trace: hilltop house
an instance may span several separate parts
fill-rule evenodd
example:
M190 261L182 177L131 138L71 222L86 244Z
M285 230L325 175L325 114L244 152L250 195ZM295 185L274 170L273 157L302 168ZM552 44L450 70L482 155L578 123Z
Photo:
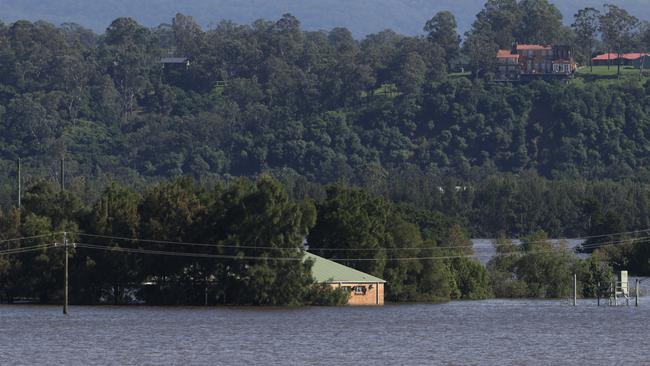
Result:
M313 260L312 275L316 282L327 284L334 288L342 288L350 293L349 305L384 305L384 286L386 281L346 266L310 253L305 252L304 260Z
M499 50L496 55L497 61L497 78L503 80L539 79L544 78L548 79L553 78L568 78L572 76L576 69L576 64L572 56L572 52L570 46L552 45L520 44L514 43L510 50Z

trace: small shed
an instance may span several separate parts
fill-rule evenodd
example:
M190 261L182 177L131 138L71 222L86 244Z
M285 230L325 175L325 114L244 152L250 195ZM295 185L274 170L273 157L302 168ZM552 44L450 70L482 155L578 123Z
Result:
M350 293L349 305L384 305L384 288L386 281L368 274L305 251L305 260L310 260L313 262L312 271L312 275L316 282L327 284L334 288L341 288Z

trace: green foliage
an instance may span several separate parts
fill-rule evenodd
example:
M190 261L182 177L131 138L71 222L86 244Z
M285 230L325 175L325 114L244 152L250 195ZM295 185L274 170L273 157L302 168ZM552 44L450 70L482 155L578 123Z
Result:
M547 0L521 0L518 5L521 10L521 22L516 33L516 38L527 43L544 44L550 44L554 42L567 41L561 39L561 32L563 28L562 21L562 15L556 7Z
M577 276L579 290L582 296L587 297L605 296L606 290L613 276L612 267L597 257L592 257L588 259L579 259L565 247L565 243L551 243L544 232L539 232L524 239L521 245L514 244L501 235L494 243L498 255L488 263L488 270L495 296L500 297L523 297L562 298L572 295L573 281L573 273Z
M588 259L578 261L576 267L576 271L578 286L582 289L581 294L584 297L606 297L612 281L615 281L616 276L614 274L610 265L600 260L599 256L593 256Z
M471 253L470 242L462 228L457 224L446 226L450 220L440 215L427 214L407 206L396 206L384 200L357 189L333 186L328 189L328 197L318 208L318 221L308 237L309 245L322 250L316 254L337 258L344 264L384 279L388 282L385 297L391 301L444 301L452 298L477 299L489 297L491 292L486 271L479 262L462 256ZM448 261L447 256L460 257ZM350 258L362 259L366 261L346 260Z
M448 69L451 69L452 61L459 55L461 39L456 30L457 26L455 17L451 12L447 11L437 12L424 26L424 31L428 33L427 37L432 43L436 44L443 49L447 62Z
M304 265L273 261L273 254L298 259L305 236L313 247L347 249L332 252L337 259L358 258L373 260L349 265L390 280L386 298L400 300L487 297L485 276L474 262L463 260L404 263L390 259L409 256L469 253L467 238L504 232L515 237L544 230L555 237L645 229L650 225L649 82L634 79L596 81L584 74L574 83L530 82L515 85L489 82L497 48L509 48L513 42L559 42L574 37L560 23L559 11L545 0L488 0L466 36L463 55L457 56L458 38L452 13L438 12L426 26L428 37L409 37L387 30L356 41L344 27L321 32L302 31L299 19L287 14L276 20L240 25L225 21L205 31L190 17L178 14L170 25L149 29L128 18L116 18L102 36L70 23L59 27L43 22L18 21L0 28L0 169L8 173L0 177L0 201L8 234L82 228L90 232L173 241L207 241L230 246L221 253L242 256L251 253L238 247L253 243L262 248L251 254L270 258L259 262L216 263L203 260L79 254L74 266L93 275L75 278L91 290L72 294L82 301L128 301L125 287L145 280L154 284L147 292L160 301L201 303L206 286L211 303L295 304L307 295L309 271ZM570 261L558 250L555 256L525 255L514 278L511 263L489 275L505 287L494 292L560 297L563 290L544 285L550 279L563 279ZM619 51L644 42L645 34L634 34L635 18L611 4L599 20L605 43ZM0 262L7 299L16 298L17 268L58 269L60 258L47 252ZM631 266L646 274L648 253L633 245L601 252L617 268ZM22 211L12 211L15 158L22 157L25 191ZM29 286L44 302L57 296L43 277L35 276ZM476 80L448 76L447 70L452 59L468 63ZM68 191L60 192L56 185L58 158L66 156ZM189 64L160 64L160 57L169 55L188 58ZM96 241L89 243L138 248L137 242ZM593 28L593 12L586 21L582 42ZM182 296L170 297L187 282L194 283ZM152 249L180 250L159 244ZM257 182L233 177L255 177ZM143 270L128 271L134 264Z
M334 288L327 284L314 284L310 290L306 302L312 305L327 306L335 306L346 305L350 296L350 292L346 291L341 288Z

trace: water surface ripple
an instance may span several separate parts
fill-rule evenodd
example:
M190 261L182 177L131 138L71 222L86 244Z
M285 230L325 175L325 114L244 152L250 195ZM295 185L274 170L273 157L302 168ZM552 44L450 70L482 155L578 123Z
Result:
M602 365L621 364L650 364L650 331L647 325L650 313L650 301L641 303L641 307L595 307L595 301L583 301L575 308L563 300L488 300L437 304L393 305L374 307L233 308L97 307L72 306L70 316L63 316L59 307L42 306L0 305L0 365L325 365L537 365L560 364Z

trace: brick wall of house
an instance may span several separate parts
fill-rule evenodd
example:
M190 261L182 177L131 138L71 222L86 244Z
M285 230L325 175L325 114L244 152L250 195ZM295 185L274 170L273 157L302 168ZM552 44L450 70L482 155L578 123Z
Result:
M347 287L351 294L348 303L350 305L384 305L384 283L342 283L344 284L336 283L332 283L331 286L335 288L343 287ZM364 294L356 293L354 289L359 286L365 288Z

